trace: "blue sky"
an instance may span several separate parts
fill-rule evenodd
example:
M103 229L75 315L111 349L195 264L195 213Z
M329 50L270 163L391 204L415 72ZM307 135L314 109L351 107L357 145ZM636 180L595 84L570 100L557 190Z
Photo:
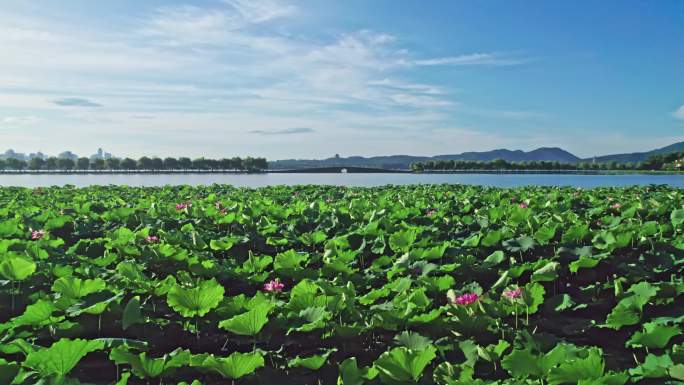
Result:
M653 149L684 138L684 1L631 2L617 1L531 1L239 0L167 1L5 0L0 11L0 137L4 146L18 151L54 153L66 150L89 155L99 146L120 156L264 156L271 159L361 155L412 154L431 155L504 148L530 150L542 146L560 146L580 156Z

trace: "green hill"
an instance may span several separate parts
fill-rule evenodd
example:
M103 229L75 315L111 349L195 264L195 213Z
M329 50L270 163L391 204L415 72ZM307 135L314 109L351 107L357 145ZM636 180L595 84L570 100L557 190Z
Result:
M614 161L620 163L627 163L631 162L635 163L644 161L653 155L664 154L675 152L684 152L684 142L678 142L664 147L646 152L629 153L609 155L595 157L596 162L602 163ZM588 158L584 161L592 161L594 158Z

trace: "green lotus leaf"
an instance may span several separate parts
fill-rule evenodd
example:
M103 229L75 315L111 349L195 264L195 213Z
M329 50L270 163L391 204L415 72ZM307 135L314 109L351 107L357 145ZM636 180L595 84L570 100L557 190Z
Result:
M572 384L576 384L580 381L585 380L596 380L603 376L605 366L600 349L592 348L587 353L586 357L571 359L561 363L558 367L551 369L548 378L549 385Z
M9 362L4 359L0 358L0 384L11 384L12 382L19 372L21 366L15 362Z
M54 376L59 379L63 379L78 363L84 357L89 353L104 349L104 342L96 340L90 340L76 339L72 340L66 339L60 339L49 347L37 350L28 354L23 365L34 370L44 377Z
M389 244L390 248L396 252L405 252L409 250L415 241L417 237L417 233L415 229L407 229L405 230L399 231L392 234L389 238Z
M111 360L118 365L126 364L131 366L131 372L139 378L144 379L156 378L163 375L170 375L178 368L189 365L191 356L190 352L179 348L158 358L148 358L146 351L138 354L131 353L126 345L122 345L111 350L109 356Z
M135 296L128 301L123 311L122 322L122 326L124 330L128 329L132 325L139 322L142 318L141 311L140 296Z
M497 230L491 230L493 231L488 231L485 235L480 241L481 246L489 247L497 245L500 242L501 238L501 232Z
M337 351L337 348L329 349L324 353L317 355L310 356L302 358L303 357L298 356L288 361L288 367L303 367L314 371L319 369L325 364L329 357L332 353Z
M9 256L0 262L0 276L1 276L11 281L22 281L31 276L36 270L36 263L28 259L17 256Z
M641 317L641 310L639 307L622 304L619 304L613 308L610 314L608 314L605 325L609 327L615 329L619 329L624 326L635 325L640 321Z
M272 310L272 305L268 303L263 303L245 313L233 317L227 320L221 321L218 325L220 328L225 329L233 333L240 335L253 336L257 335L268 321L268 313Z
M223 298L225 290L215 279L201 281L195 287L187 288L181 286L177 284L171 287L167 295L167 302L172 309L179 313L184 317L201 317L208 313L212 309L216 308Z
M292 331L307 332L322 328L326 325L326 321L332 317L332 314L323 307L310 307L299 312L297 323L287 331L289 335Z
M200 364L196 364L193 366L199 366L215 372L228 379L238 379L254 372L259 368L264 366L264 358L260 352L254 351L256 352L246 353L234 352L227 357L219 358L210 355L203 360Z
M487 383L479 379L473 379L474 373L474 368L464 365L455 365L448 362L441 362L435 369L433 375L433 380L435 384L442 385L461 385L465 384L472 385L486 385Z
M23 314L15 318L12 322L14 326L20 326L24 325L29 326L42 326L58 322L65 317L53 317L52 315L57 309L52 301L44 300L38 300L35 304L28 305Z
M436 349L433 345L419 351L410 350L404 347L398 347L384 353L374 362L374 366L378 371L379 376L382 382L389 385L405 383L417 383L421 378L425 369L436 356Z
M533 272L531 277L531 281L536 282L545 282L554 281L558 275L557 271L560 265L558 262L548 262L543 266Z
M274 270L289 270L298 269L302 268L302 263L306 264L309 259L309 255L306 253L299 253L294 250L289 250L285 252L277 254L273 262Z
M480 242L481 236L480 234L474 234L463 240L462 246L465 247L471 247L473 248L478 246Z
M103 313L112 302L117 302L122 298L123 293L116 294L109 291L102 291L90 294L89 294L77 300L66 309L67 315L71 317L77 316L84 313L97 315Z
M525 252L534 248L535 247L535 243L534 239L528 236L524 236L509 240L503 242L503 246L509 251L514 252Z
M538 356L534 354L528 349L522 350L514 350L508 355L503 358L500 365L509 372L514 378L525 378L530 377L537 378L545 374L544 370L540 365L540 361Z
M681 328L677 326L667 326L653 322L643 323L643 331L636 331L626 343L627 346L635 347L658 348L663 348L667 345L671 338L682 334Z
M669 354L664 354L660 356L650 353L645 358L644 362L636 367L629 370L629 374L637 381L645 378L658 379L670 377L669 371L673 369L675 365Z
M670 215L670 219L672 223L674 226L678 226L684 223L684 209L677 209L672 211Z
M395 340L398 344L407 348L411 350L418 351L425 349L429 346L431 346L433 341L428 338L421 335L420 334L407 331L405 331L395 337Z
M219 239L210 241L210 247L212 250L216 250L223 251L230 250L239 239L240 238L232 237L224 237Z
M528 308L529 313L536 313L540 305L544 303L544 299L545 291L544 287L538 283L532 283L527 285L526 285L522 293L523 299Z
M539 244L544 245L548 244L555 236L557 229L557 225L546 225L539 228L534 234L534 238Z
M362 385L366 383L366 381L371 381L376 378L378 373L375 367L367 367L359 368L355 357L348 358L341 362L339 366L339 375L337 383L339 385Z
M309 280L302 280L292 288L290 295L290 299L287 305L287 308L295 312L301 311L311 307L320 307L325 306L325 297L321 295L318 295L320 288L317 284Z
M581 256L578 260L574 261L569 264L569 270L573 273L577 273L581 269L590 269L594 267L599 263L601 259L593 257L587 256Z
M71 276L62 277L54 281L52 288L53 291L61 294L66 297L76 299L104 290L106 287L105 281L99 278L93 279L83 279Z

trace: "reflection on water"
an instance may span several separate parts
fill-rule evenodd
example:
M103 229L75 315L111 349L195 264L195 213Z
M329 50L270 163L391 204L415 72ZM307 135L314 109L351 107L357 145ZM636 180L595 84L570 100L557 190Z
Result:
M605 175L525 174L350 174L275 173L277 174L100 174L76 174L0 175L0 186L16 186L35 187L71 184L80 187L92 185L107 185L112 184L138 186L188 185L227 184L244 187L259 187L273 185L291 185L306 184L329 185L362 186L367 187L391 184L401 185L410 184L429 184L442 183L484 185L498 187L510 187L530 185L563 186L585 187L647 185L652 184L668 184L675 187L684 187L684 175Z

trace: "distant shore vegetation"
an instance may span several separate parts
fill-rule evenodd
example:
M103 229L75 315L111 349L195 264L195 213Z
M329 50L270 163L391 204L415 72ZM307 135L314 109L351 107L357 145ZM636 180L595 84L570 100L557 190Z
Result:
M168 157L164 158L144 156L136 160L131 158L122 158L92 159L85 157L75 159L54 157L44 158L35 157L27 161L13 158L5 159L0 159L0 170L13 171L61 171L65 172L74 171L178 171L224 171L259 172L268 169L268 163L265 158L239 157L217 159L178 157L180 158Z
M411 170L415 172L472 170L522 170L567 171L573 170L582 171L589 171L593 170L600 171L614 170L633 171L684 171L684 151L661 155L655 155L642 162L633 162L621 163L613 161L609 162L590 162L566 163L546 161L512 162L501 159L489 161L447 160L431 160L424 162L411 163Z

